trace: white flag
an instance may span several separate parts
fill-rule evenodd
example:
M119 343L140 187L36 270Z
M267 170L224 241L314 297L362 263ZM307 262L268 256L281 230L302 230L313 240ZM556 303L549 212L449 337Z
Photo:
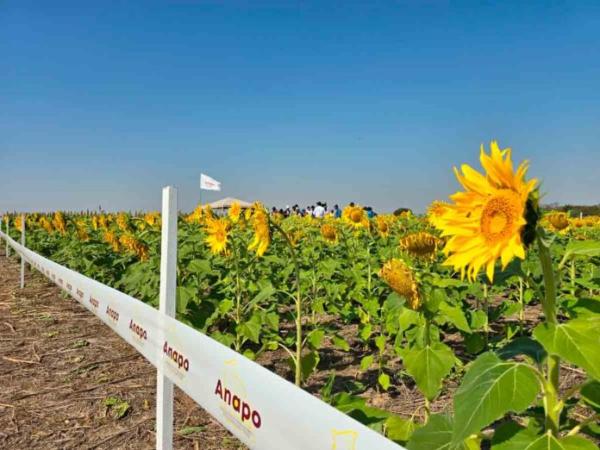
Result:
M221 189L221 183L210 177L204 174L201 174L200 181L200 188L206 190L216 191L220 191Z

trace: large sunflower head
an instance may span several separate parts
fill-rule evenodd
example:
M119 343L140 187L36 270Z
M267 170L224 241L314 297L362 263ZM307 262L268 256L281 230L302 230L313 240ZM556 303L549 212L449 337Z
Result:
M369 228L369 221L367 216L363 208L357 205L353 206L349 205L344 208L342 215L342 220L348 224L352 227L356 229Z
M407 306L413 310L417 310L422 302L418 290L418 286L415 275L408 265L403 261L399 259L391 259L384 264L379 273L379 276L398 294L407 300Z
M461 272L461 276L467 275L470 280L474 280L481 268L485 268L489 280L493 281L495 262L500 259L504 268L514 257L525 258L525 247L522 235L526 225L527 206L528 198L534 191L537 180L524 180L529 165L525 161L514 171L509 148L501 150L495 140L491 145L491 155L486 154L482 144L480 156L480 161L486 172L484 176L466 164L461 167L462 174L455 167L455 174L465 190L450 196L454 203L448 206L439 219L436 225L449 239L444 250L449 257L444 263Z
M223 218L210 218L206 220L205 227L206 235L205 241L208 245L212 253L216 255L226 251L230 227L230 222Z
M250 250L256 252L257 256L262 256L269 247L271 238L270 231L269 219L264 207L260 203L256 203L253 207L251 219L252 226L254 230L254 237L248 248Z
M406 236L400 240L399 244L401 249L407 252L412 256L423 259L428 259L430 260L434 258L439 244L439 239L435 236L426 232L418 232Z

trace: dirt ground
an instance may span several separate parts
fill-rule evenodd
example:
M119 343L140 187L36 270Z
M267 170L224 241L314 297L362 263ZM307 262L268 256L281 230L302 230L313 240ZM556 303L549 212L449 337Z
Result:
M17 260L6 261L3 248L0 252L0 449L155 449L155 394L156 372L153 366L109 328L75 301L62 295L59 289L45 280L40 274L26 271L26 289L19 289L19 264ZM175 449L224 450L246 448L189 397L176 388L175 405Z

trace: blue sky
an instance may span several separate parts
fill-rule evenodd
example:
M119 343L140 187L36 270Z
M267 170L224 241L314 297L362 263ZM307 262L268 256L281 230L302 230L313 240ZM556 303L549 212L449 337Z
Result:
M189 210L198 199L198 173L204 172L223 182L223 194L278 205L324 201L344 203L352 200L384 211L405 205L421 212L431 200L445 198L459 188L450 168L463 163L477 164L480 143L498 139L501 146L511 146L516 160L530 159L531 174L542 179L546 201L600 203L600 2L350 2L222 1L35 2L8 0L0 3L0 210L81 209L154 209L160 206L161 186L171 184L179 187L181 208ZM208 193L204 198L217 200L219 193Z

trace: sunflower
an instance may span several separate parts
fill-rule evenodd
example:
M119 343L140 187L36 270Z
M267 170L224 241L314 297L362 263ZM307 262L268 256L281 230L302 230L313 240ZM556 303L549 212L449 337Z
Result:
M87 231L87 226L84 220L80 219L75 222L77 235L78 239L85 242L89 240L89 235Z
M548 221L556 231L562 232L566 232L569 226L569 219L566 213L562 212L556 212L548 215L547 218Z
M401 249L407 252L412 256L423 259L433 259L436 253L439 242L439 239L435 236L426 232L418 232L406 236L400 240L399 244Z
M159 212L158 211L154 211L152 212L146 213L144 216L144 222L151 227L154 227L159 224L159 223L161 216Z
M369 228L369 221L367 216L364 210L359 205L353 206L347 205L344 209L342 213L342 220L357 230L363 228Z
M198 205L194 210L193 212L186 216L185 221L188 223L195 223L199 224L201 222L203 215L203 209L201 205Z
M229 209L228 213L229 217L233 223L237 223L240 217L241 213L241 207L240 203L236 201L232 203Z
M39 225L49 234L53 232L53 228L51 223L49 219L44 216L42 216L39 221Z
M449 205L445 202L434 200L429 206L427 210L427 218L430 224L436 227L440 219L444 214L446 210Z
M337 230L335 226L331 224L326 223L321 226L320 231L321 235L326 242L330 244L336 244L338 241L338 234Z
M225 218L211 218L206 220L205 229L207 236L205 240L213 254L218 254L223 253L226 251L230 228L231 226L230 222Z
M101 228L106 230L108 227L109 219L108 217L104 215L100 215L99 217L98 215L98 226Z
M444 264L451 266L460 271L463 278L466 273L470 280L474 280L480 270L484 265L489 280L493 281L495 261L500 258L503 268L515 257L525 259L525 247L522 237L527 222L525 217L529 195L533 194L537 181L533 179L526 182L525 177L529 163L523 162L514 172L511 157L511 149L500 150L497 144L494 140L491 144L491 154L487 155L481 145L480 161L486 172L485 176L465 164L461 175L455 167L455 175L466 191L451 195L454 204L449 205L440 217L436 227L442 230L442 236L450 236L444 251L449 256Z
M64 235L66 232L66 223L63 215L60 211L56 211L53 218L52 225L55 227L53 228L59 232L59 233Z
M103 235L103 238L105 242L109 244L112 248L114 252L118 252L120 248L119 241L119 240L116 235L113 231L105 231Z
M116 220L117 224L117 225L121 231L125 232L129 231L129 223L127 215L124 213L119 213Z
M15 218L14 223L15 229L19 231L22 231L23 224L22 217L23 216L19 215Z
M421 304L421 300L419 295L417 282L414 274L410 268L405 262L399 259L391 259L384 264L378 275L398 294L407 300L407 306L413 310L417 310Z
M388 237L390 233L390 221L388 217L384 216L376 216L376 219L377 229L379 233L382 237Z
M248 248L250 250L256 252L257 256L262 256L268 248L270 244L270 234L269 219L264 208L260 203L256 203L253 207L253 211L251 219L254 232L254 237Z

